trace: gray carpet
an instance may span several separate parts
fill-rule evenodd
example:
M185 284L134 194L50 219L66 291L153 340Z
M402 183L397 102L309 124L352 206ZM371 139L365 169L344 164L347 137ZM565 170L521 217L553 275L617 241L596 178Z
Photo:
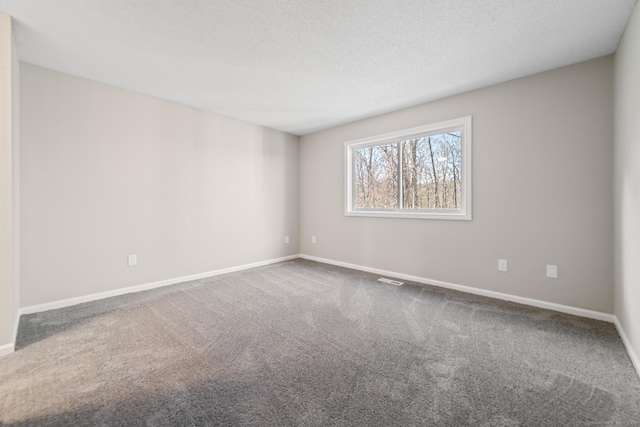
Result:
M376 282L377 276L302 260L293 261L21 317L17 352L0 360L0 422L4 425L135 425L166 426L193 425L308 426L640 426L640 382L613 325L601 322L428 286L409 284L399 287Z

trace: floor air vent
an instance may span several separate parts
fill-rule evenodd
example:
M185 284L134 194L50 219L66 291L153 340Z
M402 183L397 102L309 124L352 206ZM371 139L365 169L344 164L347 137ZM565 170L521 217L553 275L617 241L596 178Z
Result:
M403 282L393 280L385 278L379 278L378 281L381 282L397 286L399 286L403 285Z

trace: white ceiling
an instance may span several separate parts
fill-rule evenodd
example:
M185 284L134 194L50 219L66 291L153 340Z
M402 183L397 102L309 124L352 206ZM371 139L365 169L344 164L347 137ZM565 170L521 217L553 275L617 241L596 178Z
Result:
M0 0L0 9L13 16L20 60L300 135L458 93L613 53L619 42L637 0L107 0Z

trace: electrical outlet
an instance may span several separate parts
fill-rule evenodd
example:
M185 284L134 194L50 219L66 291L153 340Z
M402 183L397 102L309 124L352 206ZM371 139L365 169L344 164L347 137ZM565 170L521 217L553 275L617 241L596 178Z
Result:
M289 236L285 236L284 238L284 242L285 244L289 244L290 241Z
M556 265L546 265L546 277L548 278L552 278L557 279L558 277L558 266Z
M498 270L502 272L507 272L508 270L508 264L507 260L499 259L498 262Z
M128 266L133 266L137 265L137 255L133 254L132 255L128 255Z
M311 242L312 244L316 244L316 236L312 236L311 238Z

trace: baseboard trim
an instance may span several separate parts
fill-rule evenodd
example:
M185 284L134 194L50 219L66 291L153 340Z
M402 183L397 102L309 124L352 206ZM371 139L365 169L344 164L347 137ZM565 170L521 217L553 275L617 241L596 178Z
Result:
M636 373L640 376L640 359L634 350L621 324L615 315L564 305L482 289L385 270L349 263L303 254L299 254L248 264L192 275L179 277L171 279L73 298L21 308L18 311L14 329L14 343L17 336L20 315L34 313L71 306L82 303L171 285L259 267L300 258L313 261L406 280L488 297L504 300L588 318L610 322L614 324L626 349ZM0 357L11 354L15 351L15 345L11 343L0 346Z
M554 303L487 290L431 279L385 270L317 257L303 254L299 257L309 260L382 275L435 286L488 297L503 300L574 315L614 323L615 315L586 309Z
M143 291L176 284L199 279L207 278L248 269L282 262L299 258L299 255L295 255L278 258L227 268L212 271L203 273L180 277L139 285L78 297L30 306L19 308L18 313L18 320L21 315L36 313L56 309L67 307L78 304L102 299L121 295Z
M617 316L614 316L614 323L619 334L626 349L630 359L639 377L640 377L640 359L633 348Z
M10 344L7 344L0 346L0 357L8 355L14 352L15 348L14 344L12 343L8 343Z

